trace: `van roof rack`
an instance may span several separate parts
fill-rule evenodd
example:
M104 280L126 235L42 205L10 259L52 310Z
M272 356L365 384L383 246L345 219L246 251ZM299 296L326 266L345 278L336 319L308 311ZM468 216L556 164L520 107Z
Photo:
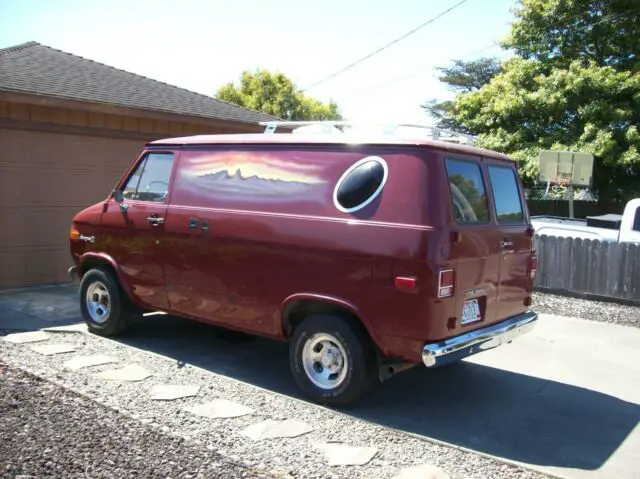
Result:
M381 123L336 121L284 121L265 121L258 123L262 126L265 126L264 134L273 134L278 127L294 127L293 132L299 131L302 132L322 133L327 134L344 133L344 129L354 129L360 127L381 127L384 134L396 134L398 129L403 127L407 128L418 128L424 130L429 138L436 140L474 145L476 140L475 136L462 133L451 130L426 125L407 123Z

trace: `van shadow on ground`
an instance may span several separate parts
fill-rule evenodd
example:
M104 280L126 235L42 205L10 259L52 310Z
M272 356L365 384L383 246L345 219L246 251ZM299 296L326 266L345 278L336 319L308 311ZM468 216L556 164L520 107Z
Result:
M472 363L464 363L450 368L428 371L423 368L415 368L396 376L379 387L358 407L343 411L355 417L507 459L536 465L592 470L600 468L615 452L640 421L640 406L599 392ZM122 343L158 354L279 393L300 398L300 393L289 372L287 344L224 331L214 327L168 316L149 316L134 326L127 335L117 339Z
M578 387L472 363L464 363L450 368L431 371L419 367L401 374L380 386L359 406L343 411L354 417L512 460L534 465L593 470L600 468L615 452L640 421L640 406L605 394ZM178 362L187 363L279 393L300 398L300 393L288 370L287 344L225 331L214 327L165 315L146 317L132 327L128 334L117 339L121 343L165 356ZM0 330L30 330L76 323L80 320L77 298L77 285L61 285L0 292Z

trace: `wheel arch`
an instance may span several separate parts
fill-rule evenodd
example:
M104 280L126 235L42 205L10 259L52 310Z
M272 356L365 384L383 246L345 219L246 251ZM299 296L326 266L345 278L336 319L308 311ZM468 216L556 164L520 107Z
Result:
M283 302L280 309L280 334L287 339L291 337L295 329L302 321L306 317L311 314L336 314L355 325L361 327L371 340L374 345L377 349L379 345L376 339L375 332L360 309L353 304L346 300L333 296L314 293L298 293L288 297Z
M85 273L91 269L98 268L108 268L113 274L122 292L133 302L132 292L127 284L123 279L123 274L120 268L112 257L104 253L86 253L80 258L78 272L78 276L81 280Z

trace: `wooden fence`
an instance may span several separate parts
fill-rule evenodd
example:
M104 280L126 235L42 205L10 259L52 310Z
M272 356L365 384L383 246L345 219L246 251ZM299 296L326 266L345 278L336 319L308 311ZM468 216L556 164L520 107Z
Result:
M538 255L538 269L534 285L536 289L544 291L620 300L640 305L640 245L628 243L618 244L578 238L566 238L543 235L535 235L535 245Z

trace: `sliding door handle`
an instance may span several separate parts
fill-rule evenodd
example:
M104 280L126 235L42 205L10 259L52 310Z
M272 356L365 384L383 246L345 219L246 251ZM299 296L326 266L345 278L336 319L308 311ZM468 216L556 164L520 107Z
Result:
M160 225L164 223L164 219L163 217L153 216L148 216L147 219L148 223L152 225Z

